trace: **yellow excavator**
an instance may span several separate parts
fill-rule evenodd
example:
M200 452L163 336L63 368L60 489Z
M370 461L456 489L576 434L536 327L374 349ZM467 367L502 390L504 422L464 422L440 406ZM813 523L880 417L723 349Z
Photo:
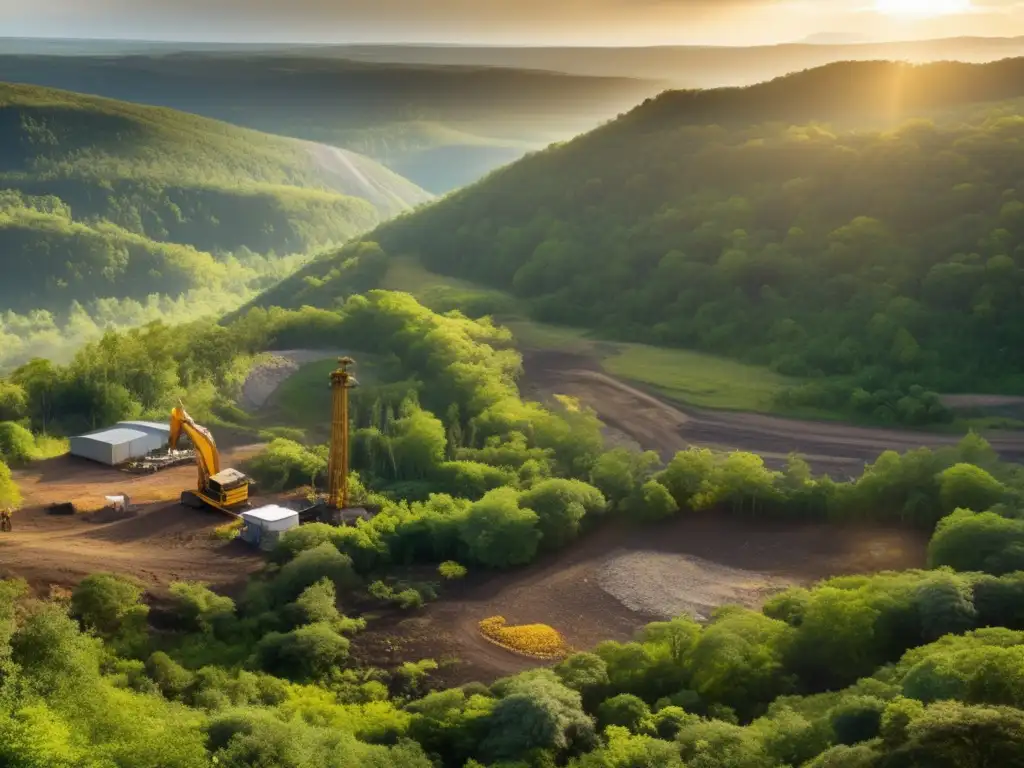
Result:
M187 435L193 445L198 469L198 486L196 491L182 491L181 502L184 506L198 509L207 506L236 516L249 506L249 487L252 481L243 473L234 469L221 469L219 452L210 430L198 425L180 405L171 411L169 448L174 451L182 434Z

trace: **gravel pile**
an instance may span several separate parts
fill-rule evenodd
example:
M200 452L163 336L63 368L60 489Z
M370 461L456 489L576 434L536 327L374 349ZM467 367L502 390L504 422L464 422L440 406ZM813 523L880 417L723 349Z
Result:
M731 568L693 556L649 551L612 554L599 569L598 578L601 588L632 610L647 615L668 618L688 614L698 620L707 620L715 608L729 603L757 608L771 595L789 586L788 582L757 572Z

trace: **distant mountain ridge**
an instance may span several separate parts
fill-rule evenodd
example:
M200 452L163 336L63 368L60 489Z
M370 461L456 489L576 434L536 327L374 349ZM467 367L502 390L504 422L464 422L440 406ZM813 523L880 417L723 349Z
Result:
M439 194L473 181L497 167L551 143L585 132L664 89L667 85L626 78L590 78L538 71L532 66L521 70L470 66L410 65L348 61L312 53L296 54L286 50L259 53L246 48L224 52L171 52L107 56L41 55L0 55L0 79L60 88L144 104L169 107L268 132L338 146L369 156L423 187Z

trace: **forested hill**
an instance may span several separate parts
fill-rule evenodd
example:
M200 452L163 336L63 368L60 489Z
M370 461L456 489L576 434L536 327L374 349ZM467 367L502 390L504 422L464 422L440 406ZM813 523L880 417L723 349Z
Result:
M147 55L3 55L11 47L0 44L0 79L53 87L187 111L255 129L344 147L369 156L434 193L443 193L476 180L491 170L522 157L526 152L585 132L668 87L657 82L619 77L584 77L535 70L535 62L525 61L514 70L482 66L435 66L356 62L318 54L319 48L265 50L152 51Z
M232 296L276 278L275 262L289 254L303 254L347 240L391 216L429 198L421 189L368 159L342 150L267 135L187 114L34 87L0 84L0 270L0 309L21 312L42 309L65 312L73 301L145 299L153 294L177 297L194 288L219 289Z
M943 62L921 65L889 61L846 61L806 70L747 87L666 91L631 114L624 123L650 128L662 119L671 126L680 123L762 122L776 120L840 120L863 124L868 121L886 121L959 108L967 105L1024 97L1024 58L1012 58L985 64Z
M860 399L862 408L887 390L906 391L916 384L950 390L975 388L1020 391L1024 359L1012 352L1024 343L1024 188L1024 120L1013 103L973 108L941 122L916 120L879 132L790 124L772 104L766 122L713 122L715 100L731 101L756 116L761 90L668 96L590 134L519 162L421 212L395 220L371 236L390 255L418 255L429 269L514 291L541 319L596 327L616 336L704 349L769 364L788 374L846 378L837 390L808 392L808 398ZM864 95L861 64L806 73L766 87L783 103L807 103L807 82L831 80L837 87L818 91L834 103L858 99L879 114L900 96L891 77L878 82L873 101ZM910 69L876 64L880 72L905 72L907 85L937 83L949 94L970 92L966 78L951 88L947 64ZM977 77L979 95L993 95L989 86L1021 61L961 70ZM697 121L690 111L665 108L672 99L707 102Z

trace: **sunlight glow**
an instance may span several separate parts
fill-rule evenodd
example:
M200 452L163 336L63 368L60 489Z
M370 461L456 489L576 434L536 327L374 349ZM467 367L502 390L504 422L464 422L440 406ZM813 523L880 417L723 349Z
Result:
M875 9L878 13L893 16L911 16L928 17L963 13L972 10L972 0L876 0Z

